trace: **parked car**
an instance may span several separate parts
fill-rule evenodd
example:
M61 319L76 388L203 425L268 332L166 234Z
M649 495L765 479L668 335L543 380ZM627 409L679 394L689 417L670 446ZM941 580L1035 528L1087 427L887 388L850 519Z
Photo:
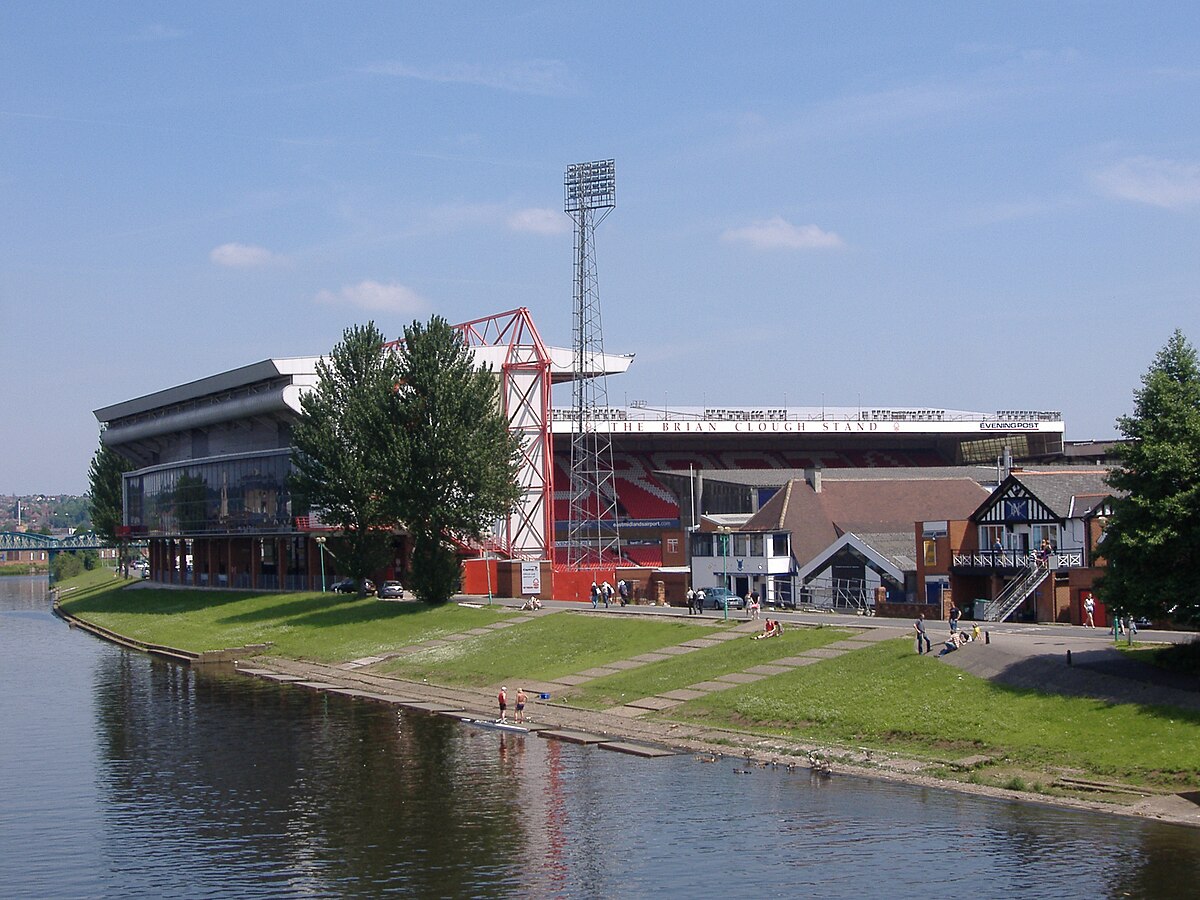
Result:
M330 585L330 590L339 593L359 593L359 586L357 580L352 578L343 578ZM363 592L368 595L375 594L375 584L369 579L364 579L363 584Z
M400 582L395 580L386 580L379 588L376 595L381 599L403 599L405 596L405 592Z
M736 606L745 607L744 599L735 594L731 590L721 587L709 587L704 589L704 607L715 609L732 608Z

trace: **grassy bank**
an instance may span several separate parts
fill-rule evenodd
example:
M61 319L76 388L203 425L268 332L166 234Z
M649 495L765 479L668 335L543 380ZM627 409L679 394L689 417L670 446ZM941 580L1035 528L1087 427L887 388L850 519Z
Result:
M452 604L434 609L415 603L395 603L332 593L261 594L236 592L150 588L134 582L115 582L110 573L105 582L85 584L76 579L65 582L62 606L67 612L131 638L196 652L270 642L273 655L324 662L336 662L382 653L397 647L473 628L512 614L502 606L468 609Z
M967 773L944 772L948 776L1006 786L1040 789L1062 774L1178 789L1200 788L1200 713L1099 701L1010 688L969 675L934 658L913 654L909 639L884 642L715 693L674 708L660 717L742 730L796 743L878 748L905 756L953 762L980 755L989 759ZM505 607L437 607L328 594L258 594L135 587L106 573L89 573L64 585L64 607L70 612L127 636L195 651L272 642L271 655L332 663L374 655L453 633L464 633L515 615ZM550 680L714 633L719 628L678 619L560 612L385 661L373 671L438 684L478 687ZM843 629L798 627L766 642L739 638L599 678L554 696L574 706L601 708L672 690L798 653L845 637Z
M982 754L1004 767L1032 772L1070 770L1137 783L1190 787L1200 786L1200 713L1170 708L1145 707L1011 688L966 674L933 658L913 654L910 641L901 638L733 690L713 694L671 711L671 717L746 729L797 740L879 748L919 756L951 760Z

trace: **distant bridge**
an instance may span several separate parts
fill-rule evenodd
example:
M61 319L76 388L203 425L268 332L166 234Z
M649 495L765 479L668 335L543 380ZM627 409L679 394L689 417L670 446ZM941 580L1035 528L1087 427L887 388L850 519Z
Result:
M89 531L58 538L48 535L25 532L0 532L0 551L23 550L43 550L54 552L73 550L96 550L118 546L113 542L109 542L93 531Z

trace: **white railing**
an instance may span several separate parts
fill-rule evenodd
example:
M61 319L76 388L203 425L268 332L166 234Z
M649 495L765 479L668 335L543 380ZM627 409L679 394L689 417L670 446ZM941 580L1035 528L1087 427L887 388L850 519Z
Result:
M1037 551L988 550L983 550L966 553L954 553L952 559L952 564L957 567L1023 569L1038 564L1040 560ZM1053 569L1079 567L1084 566L1082 550L1059 550L1050 554L1048 561L1048 568Z

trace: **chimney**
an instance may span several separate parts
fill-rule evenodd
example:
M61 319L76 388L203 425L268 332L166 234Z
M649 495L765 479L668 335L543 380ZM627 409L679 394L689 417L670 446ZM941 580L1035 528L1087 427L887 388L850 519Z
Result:
M805 480L813 489L815 493L821 493L821 477L822 467L819 465L805 469Z

